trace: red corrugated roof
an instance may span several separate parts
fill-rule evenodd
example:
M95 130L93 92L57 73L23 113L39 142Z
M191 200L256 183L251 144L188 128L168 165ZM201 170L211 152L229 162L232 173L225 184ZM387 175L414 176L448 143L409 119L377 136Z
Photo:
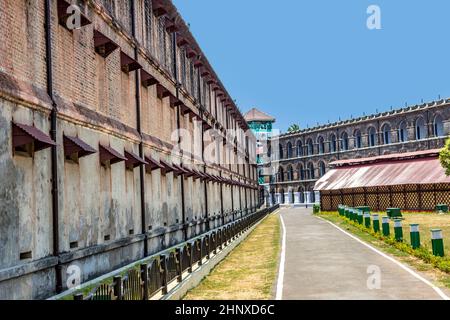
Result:
M410 152L400 153L385 155L378 156L367 158L353 159L345 160L341 160L330 163L330 165L336 167L340 166L353 165L357 165L367 163L372 163L383 162L391 160L398 160L413 159L421 157L436 157L439 155L440 149L433 149L429 150L425 150Z
M13 122L13 135L14 147L33 142L34 141L35 146L34 150L37 151L47 148L51 146L55 146L56 144L51 138L50 136L35 127L15 122Z
M329 190L350 189L354 188L380 186L387 186L413 184L421 184L450 183L450 177L445 175L445 171L441 165L437 157L425 157L405 160L391 160L375 163L370 163L355 165L349 165L336 168L331 170L322 177L316 184L314 189L318 191Z

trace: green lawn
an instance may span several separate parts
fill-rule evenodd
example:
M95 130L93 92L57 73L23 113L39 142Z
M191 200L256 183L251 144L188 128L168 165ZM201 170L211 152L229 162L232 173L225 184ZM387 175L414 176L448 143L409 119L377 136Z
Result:
M272 294L277 272L280 248L280 220L278 214L273 214L268 217L259 225L255 229L240 245L231 252L229 256L225 259L203 280L201 284L189 292L184 298L184 300L267 300L272 298Z

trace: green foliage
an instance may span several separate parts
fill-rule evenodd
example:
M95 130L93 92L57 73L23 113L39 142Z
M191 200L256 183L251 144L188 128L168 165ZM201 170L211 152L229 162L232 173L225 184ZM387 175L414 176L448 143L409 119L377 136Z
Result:
M449 176L450 176L450 139L447 139L445 147L442 149L439 156L441 164L445 170L446 175Z
M319 214L321 210L321 206L318 204L314 204L313 207L313 213L315 214Z
M299 125L295 124L293 124L288 128L288 132L290 133L295 132L300 130L300 129Z

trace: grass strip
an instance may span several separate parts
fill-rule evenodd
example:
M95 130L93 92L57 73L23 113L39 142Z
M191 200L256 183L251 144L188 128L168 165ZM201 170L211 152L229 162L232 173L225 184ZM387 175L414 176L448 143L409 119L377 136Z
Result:
M200 285L187 293L183 300L267 300L272 298L273 294L273 288L275 281L277 272L280 248L280 237L281 233L280 228L280 220L278 214L272 214L259 224L244 241L231 252L229 256L216 266L212 272L202 281Z

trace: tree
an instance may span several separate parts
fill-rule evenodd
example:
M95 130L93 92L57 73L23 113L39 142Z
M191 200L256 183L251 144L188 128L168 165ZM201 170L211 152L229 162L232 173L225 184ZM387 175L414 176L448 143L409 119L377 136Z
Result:
M441 164L444 167L446 175L449 176L450 176L450 139L447 139L445 146L441 151L439 156Z
M300 129L299 125L295 124L293 124L288 128L288 132L290 133L300 130Z

